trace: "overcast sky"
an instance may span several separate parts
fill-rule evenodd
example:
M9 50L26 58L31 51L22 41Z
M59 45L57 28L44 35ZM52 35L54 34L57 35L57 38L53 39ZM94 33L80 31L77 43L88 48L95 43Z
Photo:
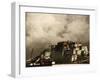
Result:
M26 44L27 48L34 48L35 53L33 54L38 54L40 50L41 51L44 48L48 46L48 43L55 44L60 41L64 41L69 40L75 41L88 42L89 40L89 16L87 15L79 15L63 14L54 14L38 13L26 13ZM28 52L27 54L29 54Z

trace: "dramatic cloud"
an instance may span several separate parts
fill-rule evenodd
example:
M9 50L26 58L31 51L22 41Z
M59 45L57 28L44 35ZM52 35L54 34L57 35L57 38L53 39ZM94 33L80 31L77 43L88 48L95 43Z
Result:
M39 54L40 54L40 53L43 49L48 47L48 44L55 44L60 41L64 41L68 40L75 41L88 42L89 40L89 16L87 15L77 15L65 14L67 15L63 14L52 14L36 13L26 13L26 39L27 55L26 53L27 57L28 55L27 60L30 56L29 55L31 54L31 50L34 49L33 54L35 56Z

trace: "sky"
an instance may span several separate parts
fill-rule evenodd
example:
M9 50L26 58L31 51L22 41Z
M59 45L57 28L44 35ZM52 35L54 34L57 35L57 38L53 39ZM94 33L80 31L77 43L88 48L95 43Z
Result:
M73 41L80 41L84 43L90 42L89 41L89 15L69 14L58 14L42 13L33 13L27 12L25 16L27 17L25 17L26 27L26 43L27 51L26 53L27 59L30 58L32 49L34 49L32 54L33 56L37 56L42 50L43 52L43 49L47 48L49 44L51 44L56 45L57 43L57 42L70 40Z

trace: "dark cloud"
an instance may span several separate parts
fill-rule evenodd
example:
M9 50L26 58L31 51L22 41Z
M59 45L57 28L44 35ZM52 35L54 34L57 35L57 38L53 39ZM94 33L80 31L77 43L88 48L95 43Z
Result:
M40 53L44 48L48 47L48 43L55 44L60 41L64 41L69 40L77 41L80 40L82 42L89 42L89 16L87 15L77 15L65 14L67 15L63 14L51 14L35 13L26 13L26 43L27 51L28 49L27 55L30 55L32 47L33 49L34 47L34 54L32 55L36 55L35 56L39 54L40 54Z

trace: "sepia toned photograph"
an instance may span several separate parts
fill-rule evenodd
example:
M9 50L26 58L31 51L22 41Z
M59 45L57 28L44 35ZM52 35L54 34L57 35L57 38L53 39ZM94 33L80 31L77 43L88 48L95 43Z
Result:
M25 12L25 43L26 53L25 51L26 59L25 57L26 64L25 62L26 67L36 67L47 66L71 64L71 65L78 64L90 64L90 33L90 26L89 19L90 21L89 15L75 14L69 14L51 13L43 13L29 12Z

